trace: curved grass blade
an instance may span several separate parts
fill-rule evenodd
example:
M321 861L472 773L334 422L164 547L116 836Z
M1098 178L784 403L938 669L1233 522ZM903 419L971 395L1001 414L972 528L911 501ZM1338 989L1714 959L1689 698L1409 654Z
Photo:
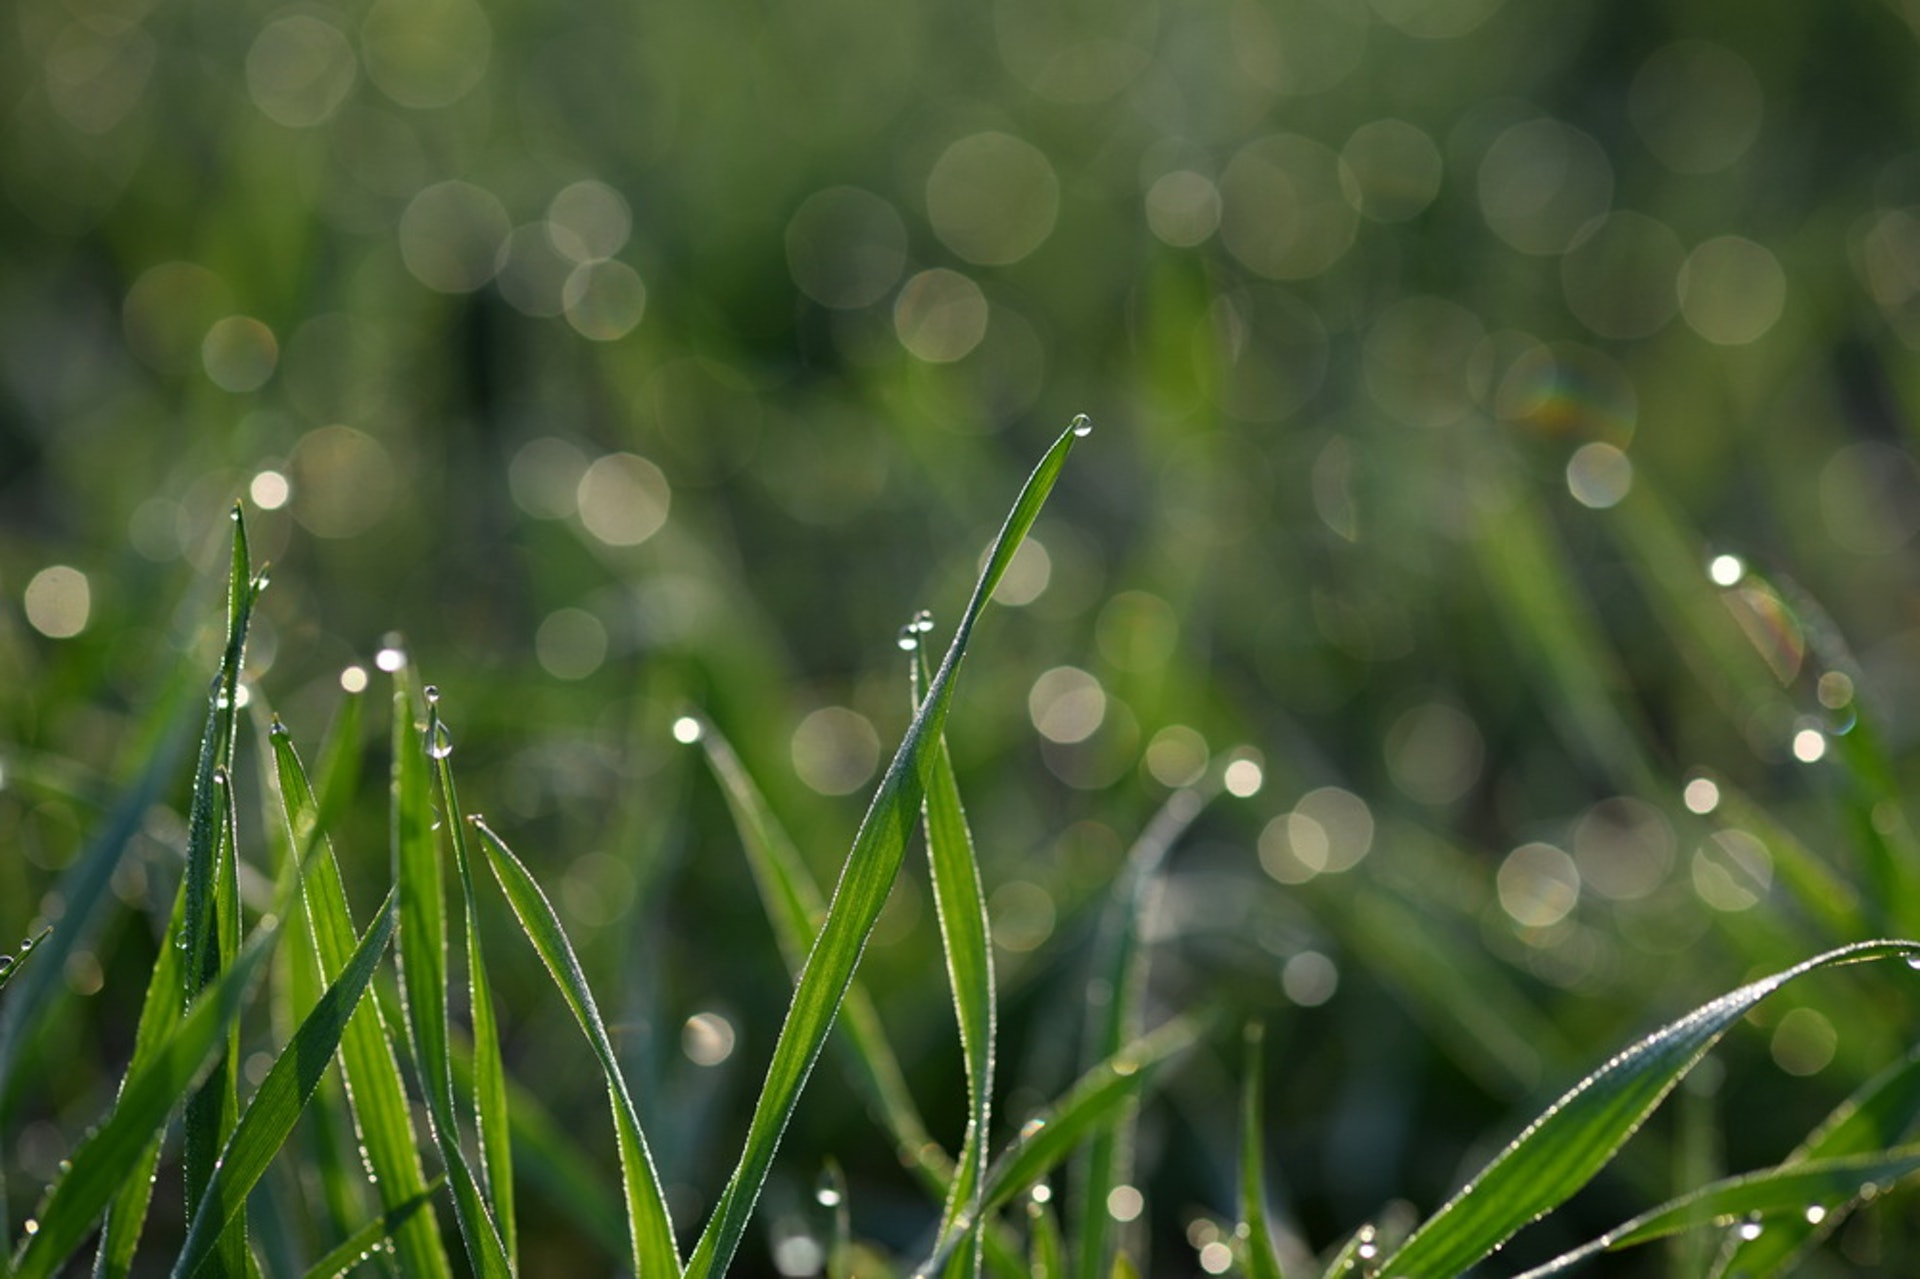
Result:
M1062 433L1027 480L994 545L939 670L881 782L851 847L823 924L803 967L751 1120L741 1156L688 1266L697 1279L724 1274L741 1239L785 1128L852 979L867 938L888 896L922 803L932 765L932 744L937 741L952 701L955 679L976 621L1041 508L1077 438L1090 429L1083 416Z
M1103 919L1090 989L1082 1063L1087 1066L1113 1057L1142 1033L1148 961L1139 941L1159 898L1164 860L1221 786L1217 773L1199 787L1174 791L1154 814L1130 850ZM1129 1101L1114 1123L1099 1128L1080 1157L1075 1224L1077 1272L1081 1279L1103 1279L1108 1272L1114 1223L1107 1206L1108 1196L1130 1176L1136 1113Z
M431 1202L432 1197L445 1182L437 1177L425 1191L395 1208L385 1211L380 1217L360 1228L308 1268L302 1279L339 1279L371 1257L375 1251L387 1247L398 1230Z
M957 1167L945 1200L934 1254L956 1249L946 1273L954 1277L978 1274L981 1258L976 1233L980 1220L979 1197L987 1166L996 1027L995 986L987 909L974 846L944 735L935 733L930 746L931 771L923 802L930 876L963 1054L968 1094L968 1118ZM920 638L932 627L931 617L922 611L902 632L902 646L912 643L914 702L928 677Z
M476 815L468 819L482 836L492 870L528 938L542 960L586 1036L604 1074L614 1121L622 1169L634 1273L644 1279L681 1275L682 1269L664 1194L613 1047L579 962L552 906L529 872L503 841Z
M470 1057L475 1125L480 1159L481 1186L510 1268L516 1256L517 1236L507 1084L491 987L482 950L469 846L450 765L451 745L438 718L436 690L428 689L430 754L436 761L443 806L461 890L472 1037Z
M1414 1231L1405 1244L1383 1262L1380 1271L1404 1279L1454 1279L1527 1224L1560 1204L1598 1172L1674 1086L1743 1014L1790 980L1821 968L1884 958L1920 956L1920 942L1872 941L1839 948L1737 989L1634 1044L1578 1084L1537 1119L1447 1204Z
M196 1086L212 1065L249 1000L253 984L279 934L276 926L259 929L213 986L196 999L147 1064L128 1079L109 1117L76 1148L65 1174L51 1188L14 1260L15 1279L41 1279L58 1271L92 1231L97 1220L166 1123L179 1098Z
M1057 1103L1024 1126L1020 1137L989 1169L981 1194L982 1211L993 1211L1023 1189L1038 1182L1071 1153L1104 1128L1120 1120L1130 1102L1142 1093L1166 1064L1194 1043L1204 1028L1204 1020L1184 1016L1162 1026L1081 1077Z
M1807 1161L1862 1155L1892 1147L1920 1118L1920 1047L1915 1047L1899 1062L1880 1072L1839 1105L1780 1166L1785 1169ZM1713 1274L1758 1279L1777 1274L1798 1254L1831 1232L1844 1220L1849 1204L1827 1203L1823 1213L1780 1220L1755 1239L1741 1239L1724 1253Z
M1683 1231L1707 1226L1730 1227L1759 1239L1769 1218L1824 1220L1831 1210L1828 1206L1874 1193L1920 1169L1920 1147L1901 1150L1826 1160L1813 1160L1716 1182L1636 1217L1588 1243L1524 1273L1516 1279L1547 1279L1598 1253L1633 1246Z
M761 900L788 968L797 980L827 904L795 846L729 742L710 722L696 718L700 744L711 772L719 783L742 840ZM899 1062L887 1038L877 1010L863 983L856 980L847 991L838 1022L873 1108L892 1137L903 1164L915 1170L934 1193L945 1196L952 1179L953 1163L931 1136L909 1092Z
M1264 1029L1256 1022L1246 1028L1246 1050L1241 1108L1242 1142L1240 1177L1240 1215L1246 1231L1243 1243L1244 1264L1250 1279L1283 1279L1268 1217L1263 1154L1264 1127L1261 1088Z
M362 1002L349 1020L338 1049L351 1111L383 1209L389 1213L425 1191L427 1182L416 1151L410 1110L390 1034L376 999ZM356 944L351 914L331 843L318 821L315 798L297 754L283 726L275 722L270 737L290 844L303 866L299 881L307 919L311 962L323 983L333 983L344 968ZM405 1273L439 1279L451 1276L451 1267L430 1214L411 1217L399 1226L394 1241L397 1259Z
M406 667L395 675L392 703L392 847L399 901L402 1014L410 1036L416 1070L427 1105L429 1126L451 1186L456 1219L469 1256L477 1272L488 1279L506 1279L511 1270L499 1230L461 1146L454 1100L447 994L448 976L444 881L439 840L434 827L428 749L413 718L413 683ZM433 693L429 695L430 726L436 752L444 736Z
M193 1275L212 1256L220 1238L244 1209L247 1197L285 1141L335 1053L350 1016L357 1007L391 939L396 921L395 901L391 892L338 979L324 994L269 1069L219 1156L172 1273L178 1279Z

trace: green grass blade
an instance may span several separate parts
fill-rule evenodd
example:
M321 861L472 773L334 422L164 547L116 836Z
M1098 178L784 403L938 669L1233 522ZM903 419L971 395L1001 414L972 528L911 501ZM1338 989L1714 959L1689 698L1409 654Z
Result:
M1253 1279L1283 1279L1268 1216L1263 1152L1264 1130L1261 1084L1264 1030L1257 1022L1246 1029L1246 1050L1241 1108L1242 1144L1240 1174L1240 1216L1245 1229L1243 1255L1246 1272Z
M1104 1000L1090 996L1082 1056L1085 1067L1113 1057L1141 1035L1148 964L1139 939L1158 898L1165 858L1220 788L1217 776L1202 789L1182 789L1171 794L1147 824L1127 856L1103 920L1090 988L1104 991ZM1099 1128L1078 1159L1077 1210L1073 1215L1077 1273L1082 1279L1103 1279L1108 1274L1114 1221L1107 1207L1108 1196L1130 1176L1135 1114L1129 1102L1112 1123Z
M108 1118L75 1149L66 1172L51 1188L13 1262L17 1279L41 1279L60 1270L93 1230L96 1222L163 1128L178 1101L205 1076L249 999L253 983L278 935L270 927L257 933L213 986L197 998L148 1063L129 1078Z
M437 716L437 691L429 688L430 718L428 736L440 786L443 810L454 854L460 888L472 1028L471 1076L482 1185L490 1215L497 1228L506 1262L511 1268L516 1255L517 1237L508 1082L501 1053L498 1024L480 936L470 849L450 765L451 745Z
M376 1001L363 1001L348 1022L339 1052L354 1122L384 1210L392 1211L426 1190L426 1180L416 1151L410 1111L391 1037ZM335 982L347 963L356 940L346 896L330 841L319 824L314 794L286 731L276 723L270 736L290 845L304 865L299 879L311 944L310 960L323 983ZM430 1214L410 1218L399 1227L394 1239L397 1260L408 1274L438 1278L453 1273Z
M1098 1132L1120 1120L1130 1103L1145 1091L1161 1069L1195 1042L1204 1028L1202 1020L1184 1016L1164 1025L1082 1076L1058 1102L1024 1126L1020 1137L989 1169L981 1196L983 1212L998 1208L1023 1189L1034 1184Z
M1915 1047L1900 1061L1869 1080L1837 1107L1781 1165L1784 1169L1808 1161L1862 1155L1892 1147L1920 1118L1920 1047ZM1829 1204L1818 1220L1788 1216L1771 1225L1757 1238L1739 1240L1724 1254L1714 1273L1761 1279L1779 1273L1805 1248L1828 1234L1845 1219L1846 1205Z
M754 881L784 960L797 980L826 909L825 899L792 841L727 739L711 723L696 719L703 754L722 791L747 854ZM867 1093L869 1103L892 1137L903 1164L914 1169L936 1194L945 1195L953 1177L953 1163L931 1136L911 1096L896 1055L887 1038L878 1011L864 985L857 980L848 988L838 1023L852 1055L857 1080Z
M368 1259L377 1250L388 1244L402 1227L429 1204L443 1182L437 1178L425 1192L382 1214L380 1218L366 1224L324 1255L304 1272L304 1279L339 1279Z
M186 1191L186 1212L190 1219L203 1210L207 1190L217 1172L219 1153L238 1122L239 1026L237 1020L228 1027L226 1045L205 1081L189 1096L184 1113L183 1171ZM212 942L203 952L203 967L196 981L190 948L186 973L189 994L199 992L231 963L238 948L240 904L238 895L237 816L230 773L225 765L215 770L213 792L222 809L215 845ZM218 1251L208 1268L213 1276L239 1277L249 1272L244 1219L237 1230L220 1236ZM231 759L232 744L229 738L226 755Z
M429 1124L451 1187L456 1219L474 1269L488 1279L505 1279L510 1269L501 1235L462 1148L455 1106L449 1037L447 931L441 847L434 823L428 750L413 716L414 690L410 673L403 667L394 680L391 733L392 847L399 901L402 1010L412 1046L416 1073L426 1099ZM430 707L436 751L444 728Z
M1066 1273L1065 1249L1057 1216L1053 1210L1051 1203L1029 1199L1027 1209L1029 1224L1030 1273L1033 1279L1065 1279Z
M848 988L868 936L889 893L919 812L932 765L933 744L938 741L952 700L955 679L977 619L1049 494L1078 435L1089 428L1079 417L1047 452L1019 495L995 543L937 675L879 785L849 853L824 922L801 973L754 1110L740 1158L688 1266L697 1279L724 1274L744 1232L783 1133Z
M4 988L27 964L53 931L50 925L42 928L40 932L22 940L14 954L0 956L0 990Z
M340 976L325 993L268 1070L221 1153L199 1208L193 1218L172 1274L178 1279L193 1275L211 1257L220 1238L243 1211L247 1196L287 1139L320 1078L331 1063L349 1018L358 1006L387 947L395 927L394 901L391 893Z
M1833 950L1733 991L1634 1044L1578 1084L1537 1119L1445 1206L1420 1226L1380 1269L1401 1279L1452 1279L1494 1250L1521 1227L1556 1207L1597 1173L1675 1085L1741 1016L1788 981L1821 968L1897 956L1920 957L1920 942L1873 941Z
M681 1275L681 1265L664 1194L625 1081L603 1021L573 949L552 906L529 872L503 841L476 816L469 819L482 836L492 870L528 938L551 975L588 1040L605 1077L620 1156L635 1274L646 1279Z
M1647 1212L1593 1240L1523 1274L1517 1279L1545 1279L1601 1252L1633 1246L1687 1230L1711 1226L1723 1228L1738 1221L1737 1233L1750 1230L1755 1238L1764 1236L1768 1219L1805 1221L1811 1213L1821 1220L1831 1211L1830 1206L1876 1192L1920 1169L1920 1147L1875 1154L1804 1162L1716 1182Z
M936 1253L958 1246L947 1274L961 1276L977 1273L981 1256L974 1241L980 1218L978 1199L987 1165L996 1029L995 983L987 909L974 845L943 733L935 736L931 748L931 772L923 804L930 875L964 1061L968 1095L968 1118L960 1156L944 1207L936 1243ZM921 638L932 625L923 612L902 633L902 644L912 641L915 694L926 678Z

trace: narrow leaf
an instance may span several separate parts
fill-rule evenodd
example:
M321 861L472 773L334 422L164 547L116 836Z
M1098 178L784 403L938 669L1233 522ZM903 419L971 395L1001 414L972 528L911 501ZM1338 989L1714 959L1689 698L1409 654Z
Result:
M172 1272L177 1279L193 1275L212 1254L219 1238L246 1206L246 1198L288 1137L325 1069L329 1066L350 1017L358 1005L393 934L395 923L394 903L391 893L337 981L326 991L271 1067L248 1103L218 1160Z
M1869 1155L1800 1162L1713 1183L1636 1217L1584 1245L1528 1271L1517 1279L1544 1279L1598 1253L1623 1248L1702 1226L1732 1227L1757 1239L1764 1234L1769 1217L1820 1221L1828 1215L1831 1205L1872 1193L1920 1169L1920 1147Z
M1242 1141L1240 1177L1240 1217L1245 1226L1244 1255L1247 1272L1253 1279L1283 1279L1268 1217L1263 1153L1264 1131L1261 1081L1264 1031L1258 1023L1247 1026L1241 1113Z
M383 1213L380 1217L360 1228L317 1261L305 1272L304 1279L339 1279L366 1260L377 1250L389 1244L401 1227L428 1205L442 1183L440 1179L436 1179L425 1192Z
M785 1128L852 979L867 938L887 898L919 811L932 767L932 748L943 728L951 704L957 672L979 616L1051 490L1077 437L1087 428L1083 417L1060 436L1028 479L996 541L936 677L880 783L846 860L824 923L804 965L751 1119L741 1156L688 1266L697 1279L724 1274L745 1230Z
M1536 1120L1445 1206L1413 1232L1404 1245L1382 1263L1381 1270L1403 1279L1453 1279L1495 1249L1521 1227L1556 1207L1594 1176L1675 1085L1743 1014L1790 980L1821 968L1882 958L1920 956L1920 942L1871 941L1836 949L1733 991L1634 1044L1578 1084Z
M682 1269L663 1190L610 1039L579 962L554 909L529 872L508 847L477 815L469 819L482 836L491 868L527 936L547 968L589 1042L603 1072L613 1113L627 1207L634 1273L644 1279L680 1275Z
M8 983L32 958L36 949L41 946L54 931L49 924L37 933L22 940L15 953L11 955L0 955L0 989L4 989Z
M411 1114L390 1034L377 1001L364 1001L353 1014L342 1037L339 1054L354 1122L384 1210L393 1211L425 1191L427 1182L417 1154ZM305 868L299 878L311 946L310 960L323 983L331 984L344 968L356 943L351 914L330 840L319 825L313 791L287 733L277 722L270 736L291 847ZM453 1273L430 1214L412 1217L399 1226L394 1242L398 1261L407 1274L437 1278Z

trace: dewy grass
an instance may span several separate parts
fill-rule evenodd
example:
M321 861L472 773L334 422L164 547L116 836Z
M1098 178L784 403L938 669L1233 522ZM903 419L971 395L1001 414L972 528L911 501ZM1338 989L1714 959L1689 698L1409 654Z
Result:
M279 825L271 902L249 914L239 891L242 828L234 792L243 652L265 574L255 575L236 511L224 642L194 771L185 874L174 896L116 1099L0 1251L0 1276L44 1277L69 1269L93 1237L98 1274L127 1275L139 1257L157 1169L178 1120L187 1204L172 1274L342 1274L380 1253L407 1275L455 1274L454 1247L475 1275L516 1274L521 1233L515 1173L580 1188L579 1220L624 1219L626 1262L643 1279L717 1278L738 1255L789 1121L835 1025L898 1152L926 1189L924 1246L899 1261L923 1274L1100 1278L1137 1273L1154 1259L1117 1243L1106 1202L1132 1175L1139 1104L1152 1084L1223 1022L1202 1006L1147 1027L1146 929L1170 849L1220 787L1213 777L1174 793L1129 854L1105 909L1079 1078L1005 1140L995 1141L997 1000L988 894L943 731L976 623L1087 426L1078 418L1048 450L1012 507L937 670L925 666L926 620L909 625L913 720L879 784L830 896L814 881L754 779L715 725L688 714L674 735L701 745L728 804L794 989L733 1170L703 1228L675 1219L648 1140L655 1099L631 1085L573 941L543 887L494 826L461 812L440 695L402 666L391 689L390 874L384 901L359 927L334 850L335 826L356 780L359 702L351 696L312 782L285 726L272 718L262 746ZM1920 965L1920 942L1870 941L1838 946L1717 998L1616 1055L1568 1090L1434 1214L1410 1229L1364 1227L1321 1264L1299 1271L1306 1253L1269 1205L1262 1095L1264 1035L1248 1030L1239 1107L1238 1228L1200 1255L1211 1273L1232 1262L1257 1279L1284 1273L1446 1279L1470 1271L1593 1179L1727 1030L1784 987L1817 970L1889 958ZM1867 1196L1920 1170L1920 1147L1903 1144L1920 1116L1920 1055L1911 1054L1856 1092L1777 1167L1701 1184L1528 1271L1543 1279L1605 1252L1688 1230L1736 1225L1715 1263L1715 1275L1777 1275ZM916 828L924 827L966 1098L956 1153L939 1149L857 970ZM606 1089L621 1194L603 1198L579 1151L506 1074L489 965L479 921L500 903L474 870L480 861L582 1034ZM137 819L159 791L172 755L159 748L65 881L75 910L0 965L0 1098L34 1083L8 1073L58 1001L48 972L76 947ZM1565 628L1566 600L1542 595L1539 563L1498 564L1521 626ZM1583 723L1604 727L1598 655L1571 651L1550 673ZM275 1023L286 1028L244 1097L240 1061L271 970ZM309 1219L280 1221L284 1198L257 1195L281 1161L322 1192ZM832 1170L829 1272L855 1265L848 1186ZM1597 737L1598 762L1639 779L1649 765L1612 728ZM1417 969L1424 935L1410 921L1378 955ZM1797 892L1826 897L1829 876L1810 854L1792 880ZM1071 1162L1076 1195L1060 1222L1049 1178ZM450 846L459 896L460 962L455 963L445 857ZM1883 783L1890 772L1865 742L1855 767ZM398 1000L382 993L381 967L396 956ZM332 1139L351 1129L358 1162ZM286 1261L301 1240L315 1259Z

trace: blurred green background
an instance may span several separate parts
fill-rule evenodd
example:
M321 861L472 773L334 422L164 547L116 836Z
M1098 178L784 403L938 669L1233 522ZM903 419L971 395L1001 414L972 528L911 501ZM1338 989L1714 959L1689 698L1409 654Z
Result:
M1024 472L1075 411L1096 421L975 645L951 728L1000 939L1005 1134L1071 1077L1092 921L1128 845L1170 789L1244 762L1174 861L1152 932L1158 1010L1215 1002L1272 1021L1269 1144L1286 1210L1316 1249L1401 1197L1430 1208L1493 1141L1630 1037L1749 976L1858 936L1920 929L1903 787L1916 762L1920 198L1914 5L1500 0L1004 0L991 5L309 2L14 0L0 38L0 938L60 917L55 880L145 752L163 689L212 674L229 504L244 499L257 555L276 564L250 654L251 694L312 751L355 669L403 643L455 727L464 796L529 857L583 946L686 1221L714 1197L789 989L717 793L668 725L697 704L729 733L827 879L908 710L896 628L923 605L949 623ZM1901 975L1845 973L1771 1004L1561 1232L1607 1226L1692 1176L1778 1159L1830 1104L1911 1040L1917 1004ZM115 884L128 908L69 969L69 1020L0 1111L10 1176L46 1177L117 1078L181 846L184 782L149 818ZM1147 1115L1133 1251L1181 1274L1232 1202L1234 1037L1191 1060ZM848 1165L857 1232L909 1253L930 1215L829 1063L804 1104L764 1211L770 1237L819 1225L809 1186L829 1153ZM865 966L940 1135L955 1143L965 1100L923 870L909 871ZM591 1064L532 965L498 975L512 1068L563 1120L601 1126ZM1841 1236L1835 1273L1911 1273L1910 1224L1887 1212ZM562 1217L528 1248L529 1274L610 1264ZM377 784L342 843L373 881L386 858Z

